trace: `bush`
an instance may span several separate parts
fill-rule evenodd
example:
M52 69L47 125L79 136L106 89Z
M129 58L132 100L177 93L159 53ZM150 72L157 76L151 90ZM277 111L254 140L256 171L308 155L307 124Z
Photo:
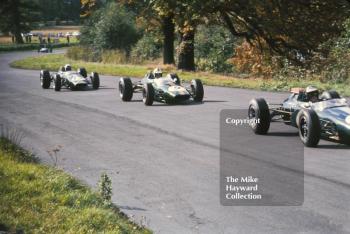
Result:
M196 66L198 70L218 72L225 73L233 73L233 66L229 59L234 55L233 47L236 42L230 33L224 28L220 26L215 25L211 26L205 25L199 25L195 39L196 43L195 48Z
M112 2L100 10L95 13L86 23L84 27L82 28L81 43L87 45L91 45L97 50L112 49L116 49L123 50L127 53L129 53L131 49L132 45L136 43L138 39L138 32L135 25L135 16L130 12L129 12L121 5Z
M136 44L133 48L131 54L131 55L133 62L138 63L149 60L153 60L157 59L161 57L161 52L162 44L154 35L146 33Z
M66 54L67 57L74 60L80 60L92 62L99 62L101 61L101 57L100 53L91 47L85 46L74 46L69 48L68 47Z
M333 42L327 43L332 45L328 58L324 59L323 63L321 63L322 74L324 81L331 81L337 83L342 83L350 79L350 18L344 24L344 31L340 37L332 43Z

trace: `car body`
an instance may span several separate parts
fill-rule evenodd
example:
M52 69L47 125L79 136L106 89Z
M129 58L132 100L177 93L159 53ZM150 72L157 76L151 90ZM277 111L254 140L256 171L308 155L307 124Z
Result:
M143 79L137 82L132 83L130 78L121 78L119 82L119 86L120 96L123 101L129 101L132 99L133 93L142 93L143 97L143 101L145 105L152 105L154 101L170 104L176 104L185 102L191 99L196 102L202 102L204 94L204 91L202 83L199 79L192 80L190 85L185 86L181 84L181 81L177 74L169 74L165 77L156 78L152 72L149 73L147 73Z
M38 49L38 53L52 53L53 51L52 46L47 44L40 44Z
M303 143L309 147L316 147L320 139L350 145L350 107L346 99L340 97L338 93L334 91L326 91L321 95L317 101L313 102L307 100L305 90L298 88L292 90L292 94L281 104L272 104L268 105L264 99L254 99L250 102L248 114L250 119L259 117L263 123L259 126L251 126L255 133L260 134L266 134L271 122L281 121L288 125L294 126L299 129L299 135Z
M73 71L69 65L65 65L60 68L58 72L50 72L46 70L42 70L40 73L40 80L42 88L46 89L50 88L52 82L55 91L60 91L62 87L70 88L68 89L72 90L84 90L88 88L97 89L99 88L100 84L99 76L97 72L92 72L89 77L85 68L80 68L76 71Z

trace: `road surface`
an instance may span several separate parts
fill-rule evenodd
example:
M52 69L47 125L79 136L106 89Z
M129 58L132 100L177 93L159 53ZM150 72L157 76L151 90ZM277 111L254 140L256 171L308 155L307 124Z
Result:
M204 104L171 106L159 104L149 107L144 106L139 95L135 95L135 101L126 104L120 100L117 88L117 77L101 76L101 88L97 91L63 91L43 90L39 85L39 71L14 69L9 67L9 62L32 55L37 56L35 52L0 53L0 124L8 128L15 128L24 132L25 137L22 143L26 148L31 149L46 163L53 163L46 151L59 144L64 147L59 153L58 166L94 188L102 172L106 172L111 177L113 184L113 202L119 206L122 211L131 216L137 221L141 220L156 233L350 233L350 153L349 149L322 141L318 149L306 149L304 157L304 202L302 206L224 206L220 205L219 186L220 170L219 131L220 111L224 109L245 109L251 97L264 97L271 102L278 103L286 97L287 93L277 93L216 87L205 87ZM288 138L298 140L296 134L282 135L270 139L275 140ZM260 144L255 144L246 152L259 151ZM264 163L273 163L275 157L267 157ZM257 155L248 155L249 161ZM283 155L287 161L289 155ZM242 145L235 146L242 150ZM280 148L281 153L285 150Z

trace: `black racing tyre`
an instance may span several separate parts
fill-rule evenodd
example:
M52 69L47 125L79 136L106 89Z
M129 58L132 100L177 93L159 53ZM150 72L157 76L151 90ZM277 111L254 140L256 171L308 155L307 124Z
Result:
M198 102L202 102L203 100L204 94L204 90L203 85L200 79L195 79L191 81L191 88L194 101Z
M255 134L262 135L268 134L267 133L269 129L271 120L269 108L267 102L262 98L258 98L250 101L248 111L248 116L251 120L255 119L256 121L252 122L250 125Z
M181 80L177 74L175 73L171 73L170 76L172 80L173 80L175 84L180 85L181 85Z
M51 84L51 77L49 71L45 70L41 70L40 75L40 79L41 87L44 89L49 89Z
M87 70L84 68L79 68L77 71L79 74L85 78L87 77Z
M97 90L98 88L99 90L100 83L99 74L96 72L92 72L91 75L91 80L93 89Z
M320 123L319 119L315 111L310 109L304 109L299 112L297 119L298 119L298 123L299 135L301 140L306 147L315 147L317 146L321 136Z
M335 99L339 99L340 97L339 93L336 91L324 91L321 96L320 99L325 100Z
M143 88L142 92L143 96L143 103L147 106L151 106L153 104L155 92L154 93L154 88L152 84L153 83L146 83Z
M54 90L56 91L60 91L62 86L61 78L59 74L56 74L54 80L54 86L55 84Z
M133 85L131 79L127 77L128 78L120 78L119 83L119 88L120 96L123 101L130 101L132 99L133 95Z

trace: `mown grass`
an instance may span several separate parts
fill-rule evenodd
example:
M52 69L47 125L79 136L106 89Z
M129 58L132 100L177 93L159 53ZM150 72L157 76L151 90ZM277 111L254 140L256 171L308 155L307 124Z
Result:
M1 137L0 140L0 231L27 233L150 233L150 231L139 227L130 221L114 207L105 203L99 195L80 183L75 179L61 171L50 167L38 164L31 154Z
M188 81L194 78L198 78L202 80L205 85L229 87L273 91L288 91L293 87L305 87L309 85L313 85L323 90L337 90L341 95L350 96L350 81L343 83L331 83L333 82L324 83L317 79L311 80L301 80L290 79L281 80L258 78L241 78L210 73L202 72L189 72L177 71L174 67L166 66L164 68L165 72L176 72L180 76L182 80ZM29 57L22 60L16 61L11 64L12 67L26 69L46 69L55 71L62 65L67 63L72 64L74 68L84 67L89 71L95 71L101 74L121 76L139 77L143 77L145 73L152 69L153 67L149 65L109 64L88 62L72 60L68 58L65 55L61 54L59 55L48 55L37 57Z

